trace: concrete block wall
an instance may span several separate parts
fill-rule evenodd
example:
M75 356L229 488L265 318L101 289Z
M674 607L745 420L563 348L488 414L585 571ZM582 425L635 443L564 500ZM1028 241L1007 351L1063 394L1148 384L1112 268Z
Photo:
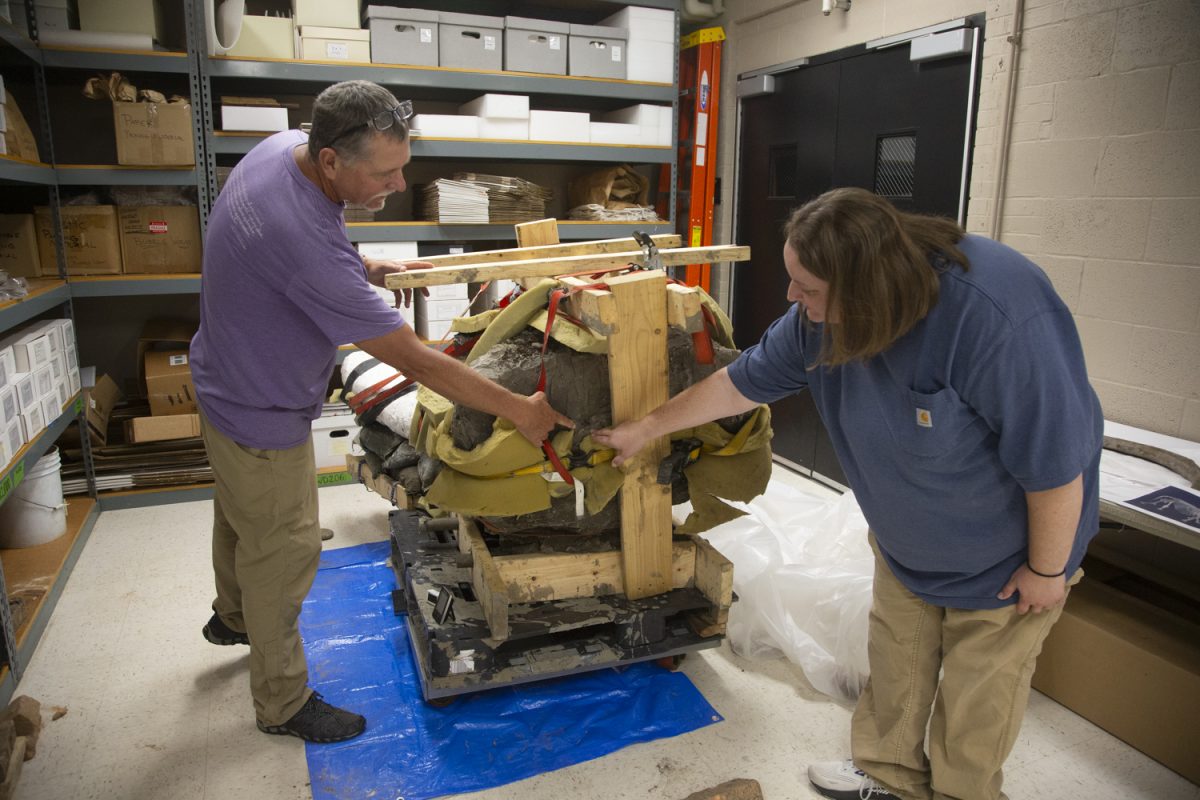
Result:
M1192 0L1026 0L1009 155L998 238L1039 262L1074 313L1084 345L1090 376L1110 420L1200 441L1200 7ZM855 0L851 12L822 16L818 0L744 0L721 21L728 37L724 65L720 169L732 198L736 99L732 90L737 74L983 11L987 18L976 142L973 155L968 230L989 234L997 175L1002 99L1010 65L1008 40L1013 28L1014 0ZM732 231L732 203L726 202L718 214L720 236ZM771 256L756 256L756 265L769 267Z

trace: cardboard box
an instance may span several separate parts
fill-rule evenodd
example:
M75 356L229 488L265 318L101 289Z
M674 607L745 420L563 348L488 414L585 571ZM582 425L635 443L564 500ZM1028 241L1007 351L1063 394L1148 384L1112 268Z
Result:
M85 406L89 436L92 442L100 446L106 445L108 424L114 406L120 401L122 396L116 384L107 374L99 376L94 387L88 387L84 390L85 398Z
M356 448L355 442L359 429L352 414L347 414L319 418L312 421L312 436L316 468L345 466L346 456L354 452L362 452Z
M37 277L42 275L41 263L33 214L0 214L0 268L11 276L26 277ZM57 274L56 267L50 274Z
M160 41L164 39L163 20L161 10L156 0L78 0L79 24L80 30L96 32L123 33L134 33L149 36Z
M127 442L136 443L200 437L200 429L199 414L193 413L164 416L138 417L124 422Z
M326 27L303 25L299 28L300 34L300 52L299 56L300 60L341 61L359 63L370 63L370 32L357 28Z
M190 368L190 359L187 349L173 351L152 351L146 355L145 366L145 374L148 398L152 415L164 415L193 414L198 412Z
M191 166L195 164L191 104L181 103L113 102L113 110L118 164L149 166Z
M439 12L439 64L443 67L452 67L476 70L503 70L503 17L446 12Z
M198 327L196 323L179 319L165 318L156 318L147 321L139 338L136 350L136 362L138 374L138 386L144 392L146 388L145 375L145 363L147 354L154 349L171 350L187 350Z
M106 205L92 206L62 206L59 211L62 221L67 271L69 275L116 274L121 272L120 239L115 206ZM36 207L35 213L40 259L42 264L56 264L51 211L46 207Z
M1086 578L1072 590L1063 613L1044 643L1032 682L1033 687L1194 782L1200 783L1200 758L1196 757L1196 744L1200 739L1200 719L1195 712L1200 706L1200 625L1091 579Z
M358 0L292 0L293 18L297 26L323 26L337 28L358 28L360 24Z
M289 129L288 111L285 107L221 105L221 127L225 131L281 132Z
M366 23L371 35L371 59L373 63L400 64L437 67L439 63L439 15L437 11L411 8L395 8L390 6L368 5L365 13Z
M568 73L573 76L583 76L616 79L625 79L627 75L625 54L628 32L621 28L601 26L570 24L568 62Z
M197 207L192 206L119 206L118 213L123 271L129 274L200 273L202 261L202 244Z
M294 59L296 54L296 36L293 19L285 17L271 17L247 15L242 18L241 32L233 48L227 51L228 56L242 58L263 59Z
M562 75L567 74L567 46L570 25L562 22L506 16L504 20L504 70Z

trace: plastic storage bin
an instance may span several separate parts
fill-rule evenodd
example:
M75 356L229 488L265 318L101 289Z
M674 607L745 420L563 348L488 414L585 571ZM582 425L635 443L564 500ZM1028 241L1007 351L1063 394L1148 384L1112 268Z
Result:
M439 66L439 12L431 10L372 5L367 7L365 18L371 37L371 61L375 63L435 66Z
M443 12L439 12L439 66L481 70L501 70L503 66L503 35L504 17Z

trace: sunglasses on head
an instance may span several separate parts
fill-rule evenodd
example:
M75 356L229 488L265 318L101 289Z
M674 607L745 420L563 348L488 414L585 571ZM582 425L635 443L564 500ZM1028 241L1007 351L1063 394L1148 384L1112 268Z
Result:
M390 129L394 124L406 122L413 116L412 100L403 100L391 109L379 112L360 125L356 125L339 134L330 141L328 146L332 147L336 142L348 135L365 127L369 127L381 132Z

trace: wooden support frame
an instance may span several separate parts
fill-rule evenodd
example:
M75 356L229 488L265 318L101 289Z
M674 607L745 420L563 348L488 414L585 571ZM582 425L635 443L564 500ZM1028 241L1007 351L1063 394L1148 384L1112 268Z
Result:
M640 247L632 237L530 246L422 257L420 260L441 267L468 265L496 264L540 258L556 258L590 254L635 251ZM683 247L682 237L676 234L656 234L651 237L659 250Z

